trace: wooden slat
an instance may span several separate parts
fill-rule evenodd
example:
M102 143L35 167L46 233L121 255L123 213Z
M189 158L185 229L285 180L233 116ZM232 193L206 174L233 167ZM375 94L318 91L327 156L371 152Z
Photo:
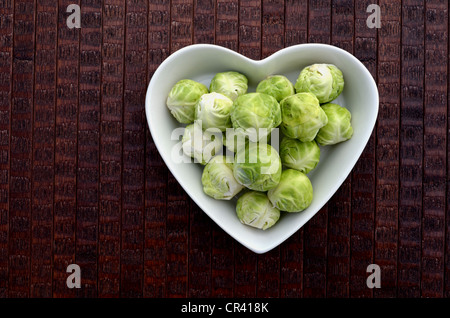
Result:
M16 1L14 9L13 71L12 82L12 93L10 143L10 165L9 246L9 297L30 297L31 228L31 198L32 176L32 138L33 116L34 62L35 16L35 4L33 0L27 1Z
M308 0L285 0L284 21L285 19L284 41L286 47L298 44L307 43L308 31Z
M167 262L166 297L186 297L188 294L188 262L189 244L188 240L189 234L189 221L190 199L171 173L169 171L167 185L167 216L166 220L167 250ZM172 53L192 43L193 17L193 1L171 0L171 15L170 48Z
M446 168L447 144L447 110L448 34L448 1L427 1L425 5L425 78L424 109L424 149L423 202L422 229L421 297L443 297L444 285L444 275L446 192L447 173Z
M261 57L264 58L269 56L284 47L284 0L278 0L272 1L262 0L262 20L261 31L262 35L261 44ZM257 279L257 296L266 298L269 297L274 297L276 298L280 296L280 246L266 253L258 256Z
M55 85L56 73L56 57L58 4L51 1L38 1L36 11L35 74L33 129L33 165L32 188L32 248L30 297L52 297L52 268L53 216L54 170L55 107L56 93Z
M10 156L10 121L12 101L12 83L13 45L14 5L14 1L6 1L0 8L0 15L2 19L0 23L0 130L2 137L0 144L0 246L0 298L7 298L9 287L9 275L8 273L9 267L9 188L10 168L9 170Z
M55 168L54 177L55 181L54 208L53 276L53 297L69 297L75 294L75 289L68 289L66 283L67 275L66 270L68 265L75 263L75 235L76 213L77 149L78 103L79 57L79 44L80 30L67 28L66 20L69 16L66 12L66 8L71 4L80 4L70 0L59 0L58 31L56 103L55 134Z
M167 180L168 170L158 152L150 134L148 126L146 128L146 148L145 211L145 243L144 264L145 268L144 275L144 297L164 297L166 293L166 244ZM158 3L149 2L149 15L148 48L149 56L149 80L160 64L169 55L170 47L169 35L170 33L170 1L166 0Z
M328 222L327 277L327 297L349 297L350 258L350 236L352 200L352 191L351 174L344 182L328 204ZM331 16L331 44L341 48L353 54L354 49L354 0L339 1L333 0L331 5L332 7ZM344 107L348 107L348 105L340 105Z
M101 0L89 1L81 0L81 15L82 25L80 43L80 67L79 90L78 134L77 199L76 230L76 263L83 270L83 288L77 289L77 295L85 297L97 297L97 289L98 226L99 208L99 163L100 141L100 118L101 98L100 93L101 77L102 11Z
M188 297L207 297L211 295L211 275L212 225L213 221L192 201L190 202L189 231L189 257L188 262L189 266L188 273ZM215 39L215 34L214 30L215 24L215 1L211 0L194 0L193 11L193 44L206 43L213 44ZM201 180L191 181L201 183Z
M325 205L304 227L304 240L303 285L303 297L326 297L327 283L327 234L328 212L328 205ZM317 43L331 43L331 0L310 0L308 4L308 42Z
M143 252L144 248L143 237L144 221L145 163L145 108L144 110L147 76L147 20L148 10L147 3L127 0L126 5L125 58L123 117L123 150L122 197L122 234L121 257L121 297L143 297Z
M400 181L399 216L398 275L398 296L415 297L420 296L421 276L421 244L422 240L421 233L422 226L421 222L423 205L423 158L424 142L423 137L424 129L423 124L424 106L423 102L424 94L424 1L408 0L402 3L402 54L401 109L400 142Z
M234 247L235 241L218 226L212 225L211 254L211 297L233 297L234 266ZM239 0L217 0L216 5L215 34L215 44L223 46L236 51L238 50L238 34Z
M293 235L280 246L280 297L293 298L301 297L303 293L303 257L304 253L303 248L303 235L304 231L302 227L298 232ZM308 0L285 0L285 18L284 41L286 47L307 42L307 35L308 23L307 19L308 13Z
M383 288L373 290L374 297L392 297L396 296L397 272L398 209L399 199L399 138L400 116L400 84L401 72L400 68L401 54L401 1L380 1L381 11L386 13L381 15L381 22L383 27L378 30L378 67L377 71L380 102L377 128L376 157L376 206L374 236L374 263L379 265L383 274L382 283Z
M353 170L352 178L351 219L351 240L350 244L351 250L350 276L349 297L373 297L372 289L367 288L366 281L368 274L366 270L368 266L373 263L373 252L374 242L373 238L374 230L375 200L375 172L376 128L375 128L362 155ZM370 0L355 2L355 31L354 54L366 67L371 73L375 80L377 78L377 28L367 28L367 7L373 2Z
M261 49L262 58L267 57L276 52L284 48L284 44L285 38L284 39L285 27L285 0L262 0L262 40Z
M261 0L241 0L239 4L239 39L238 52L243 55L256 60L261 59ZM246 248L239 244L235 244L234 259L235 264L234 269L234 296L239 297L257 297L257 255Z
M238 49L239 53L252 59L261 60L261 31L262 33L261 24L261 0L241 0L239 4L239 45Z
M238 21L239 13L239 0L216 0L216 9L215 32L215 44L237 51L238 49L238 39L239 19Z
M124 72L125 4L125 0L104 0L102 8L102 65L101 76L100 141L99 201L98 274L98 297L120 297L120 263L122 195L121 183L122 179L122 147L123 113L122 105L124 92L123 80Z

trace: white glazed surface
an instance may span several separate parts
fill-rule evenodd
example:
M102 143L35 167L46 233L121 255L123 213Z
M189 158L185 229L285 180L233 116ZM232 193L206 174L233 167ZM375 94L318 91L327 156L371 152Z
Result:
M183 48L168 57L155 72L148 86L145 109L152 138L160 154L170 171L186 192L201 209L225 231L244 246L256 253L264 253L276 247L297 231L325 205L349 175L369 140L377 118L379 101L377 86L370 73L360 61L347 52L336 47L323 44L304 44L292 46L279 51L264 60L257 61L249 59L235 52L219 46L204 44L198 44ZM193 79L208 86L215 73L232 70L245 74L249 80L249 92L255 91L256 85L263 79L269 75L281 74L287 76L294 85L302 68L313 63L328 63L336 65L343 72L345 81L344 91L334 102L349 109L352 114L352 122L354 133L352 139L334 146L321 147L321 159L316 169L309 173L314 191L313 201L307 209L299 213L283 213L279 221L271 228L264 231L241 224L236 215L235 208L236 200L226 201L215 200L204 194L201 183L202 165L191 163L177 163L172 160L171 154L173 147L180 142L171 138L173 130L181 126L170 113L165 104L167 96L172 86L181 79Z

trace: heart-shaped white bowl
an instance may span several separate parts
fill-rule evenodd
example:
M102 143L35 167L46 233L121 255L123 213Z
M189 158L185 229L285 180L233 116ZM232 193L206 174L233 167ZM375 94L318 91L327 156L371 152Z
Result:
M322 44L304 44L288 47L263 60L257 61L247 58L231 50L219 46L206 44L197 44L180 49L167 58L156 70L149 84L146 99L146 115L154 143L170 171L194 202L225 231L240 243L256 253L264 253L279 245L297 231L325 205L348 176L368 142L377 118L379 100L377 86L370 73L360 61L348 52L333 46ZM193 79L208 86L215 73L232 70L245 74L249 80L249 92L255 91L256 85L268 75L281 74L287 76L294 84L302 68L313 63L332 63L342 70L345 80L345 87L343 92L334 102L349 109L352 115L354 134L350 140L333 146L322 147L319 165L309 174L314 190L314 197L310 206L301 213L283 213L277 224L265 231L241 224L236 215L236 200L226 201L215 200L204 194L201 181L203 166L193 163L177 163L172 156L172 152L179 143L173 136L174 129L182 127L173 117L166 106L166 101L169 91L176 82L182 79Z

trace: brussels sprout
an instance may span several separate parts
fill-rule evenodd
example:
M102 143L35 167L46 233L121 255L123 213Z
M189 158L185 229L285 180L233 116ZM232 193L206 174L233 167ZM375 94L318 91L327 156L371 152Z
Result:
M237 97L246 93L248 88L248 80L246 76L240 73L233 71L228 71L216 74L211 81L210 86L210 92L217 92L222 94L228 97L234 101Z
M280 183L276 187L268 191L267 195L273 206L282 211L291 212L300 212L306 209L311 204L313 197L313 187L308 177L303 173L294 169L287 169L282 172Z
M317 99L312 93L298 93L282 100L280 104L282 113L282 121L281 130L283 134L291 138L296 138L303 142L306 142L314 140L320 128L326 125L328 120Z
M302 142L296 139L292 139L287 137L284 137L281 142L280 147L280 152L279 152L282 164L286 167L298 170L306 174L308 173L316 167L320 159L320 148L315 141Z
M233 173L233 164L228 162L233 161L224 156L216 156L208 162L203 171L202 176L202 183L204 192L211 197L218 200L230 200L244 188L244 187L235 180Z
M235 128L237 133L241 133L249 137L250 141L256 142L268 136L274 128L278 127L281 123L281 111L279 103L277 102L275 98L269 95L255 92L246 94L239 97L234 101L233 107L231 113L231 119L233 128Z
M279 102L286 97L295 94L294 86L289 79L284 76L280 75L272 75L274 76L269 76L258 84L257 89L256 87L256 92L263 93L267 94L272 96Z
M255 143L249 142L246 146L239 149L238 150L235 156L234 169L234 175L237 181L244 186L252 190L261 191L266 191L276 186L280 180L282 169L282 164L278 152L273 147L268 144L260 143Z
M212 157L217 154L221 151L223 146L222 139L222 134L220 130L216 129L208 129L203 131L199 123L195 122L194 124L188 125L185 129L182 139L182 145L183 151L186 155L195 159L199 163L204 165L211 160Z
M317 135L316 140L320 145L324 146L329 145L333 145L347 140L351 138L353 134L353 129L351 123L351 113L345 108L333 103L329 103L322 106L322 110L323 109L328 119L328 123L323 127L319 131Z
M300 73L295 85L296 92L311 92L316 96L321 104L329 102L337 98L343 90L344 86L344 80L342 72L334 65L330 64L313 64L303 69Z
M189 79L185 79L179 81L174 85L169 93L166 104L170 111L177 121L183 124L189 124L194 122L195 116L195 106L200 97L209 92L206 86L198 82Z
M237 200L236 211L238 217L241 223L247 225L260 229L265 230L271 227L279 220L280 216L280 210L274 207L273 207L266 194L261 192L250 191L244 194Z
M231 99L220 93L214 92L202 95L198 101L195 108L195 120L200 121L201 119L203 129L213 128L217 128L223 131L231 127L231 120L230 113L232 108L233 102Z

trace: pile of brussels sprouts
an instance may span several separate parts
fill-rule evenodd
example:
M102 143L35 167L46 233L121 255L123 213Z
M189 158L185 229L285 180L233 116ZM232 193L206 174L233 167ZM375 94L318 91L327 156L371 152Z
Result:
M307 173L315 169L320 159L321 146L333 145L350 139L353 134L350 112L344 107L332 102L340 95L344 87L343 73L336 66L329 64L313 64L302 69L294 86L284 75L272 75L259 82L255 92L248 92L248 80L245 75L235 71L229 71L216 74L212 79L209 87L190 79L183 79L176 83L171 90L167 99L167 105L171 113L180 124L186 124L182 141L183 153L204 166L201 180L205 194L217 200L227 200L236 199L236 213L241 223L264 230L273 226L284 212L292 213L304 211L313 201L313 187ZM268 141L275 128L281 129L279 152Z

